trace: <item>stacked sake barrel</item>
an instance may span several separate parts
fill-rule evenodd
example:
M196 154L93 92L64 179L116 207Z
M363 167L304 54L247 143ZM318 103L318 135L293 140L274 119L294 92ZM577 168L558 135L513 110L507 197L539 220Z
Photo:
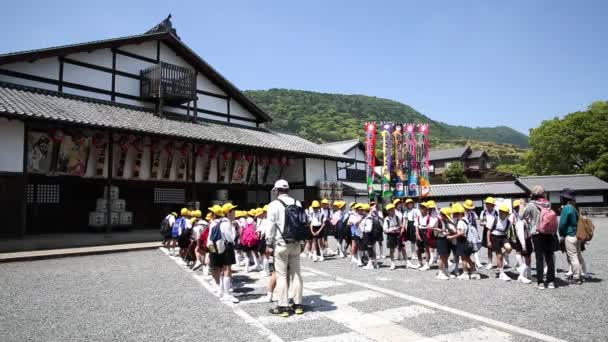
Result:
M98 228L106 225L107 221L106 212L107 214L108 205L110 206L110 224L113 226L132 226L132 212L126 211L126 204L125 200L119 198L119 188L113 185L109 190L110 203L108 203L108 187L104 188L103 198L97 198L95 211L89 213L89 226Z

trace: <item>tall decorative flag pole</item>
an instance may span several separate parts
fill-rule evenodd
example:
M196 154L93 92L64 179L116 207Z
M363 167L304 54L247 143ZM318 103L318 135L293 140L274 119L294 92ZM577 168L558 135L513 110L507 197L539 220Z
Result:
M418 197L418 189L417 185L418 181L417 177L418 173L418 167L416 150L415 124L407 124L405 132L406 136L406 140L408 152L408 186L407 195L411 197Z
M429 124L420 124L418 127L418 145L420 149L420 171L419 175L420 189L420 197L427 197L430 192L430 168L429 149L430 145L429 140Z
M382 127L382 131L383 143L382 147L383 151L382 190L382 197L391 197L392 195L390 180L391 180L392 168L392 123L384 123Z
M405 158L403 146L404 144L404 139L402 131L402 126L398 124L394 126L393 138L394 146L394 161L395 183L395 197L401 198L405 196L403 181L406 177L404 172L405 166Z
M373 188L374 178L375 174L376 150L376 140L377 128L376 123L372 122L368 122L365 124L366 138L366 175L368 195L370 198L374 198L375 194Z

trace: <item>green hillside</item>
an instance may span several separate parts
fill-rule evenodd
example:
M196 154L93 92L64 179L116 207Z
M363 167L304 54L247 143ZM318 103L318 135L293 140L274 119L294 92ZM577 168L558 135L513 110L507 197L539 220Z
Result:
M523 147L528 147L528 136L504 126L488 128L474 128L450 125L430 119L406 104L386 99L361 95L349 95L322 93L308 91L281 89L245 91L253 100L272 115L274 121L268 126L272 129L296 134L312 141L320 143L358 138L363 139L363 126L366 121L389 121L405 123L410 122L420 123L427 122L431 124L431 135L434 142L443 143L466 140L486 141Z

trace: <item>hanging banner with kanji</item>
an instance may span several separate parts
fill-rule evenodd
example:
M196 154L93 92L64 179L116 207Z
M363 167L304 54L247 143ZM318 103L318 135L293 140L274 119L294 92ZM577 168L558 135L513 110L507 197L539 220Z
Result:
M372 122L365 123L366 141L366 177L368 196L371 198L375 197L373 186L375 176L376 156L376 140L377 128L376 124Z
M384 123L382 126L382 130L381 134L383 139L382 144L383 161L382 174L382 180L381 184L382 192L382 197L388 197L392 196L391 185L390 183L392 171L392 123Z
M419 124L418 127L418 142L417 147L419 150L419 170L420 197L427 197L430 192L430 159L429 124Z
M405 158L403 146L404 144L404 140L402 130L402 125L396 124L393 131L394 156L393 160L394 164L393 170L394 170L395 197L401 198L405 196L403 181L406 177L405 176Z
M408 178L407 195L410 197L414 197L418 196L418 170L416 142L415 129L415 124L407 124L405 131L405 141L407 145L408 174Z

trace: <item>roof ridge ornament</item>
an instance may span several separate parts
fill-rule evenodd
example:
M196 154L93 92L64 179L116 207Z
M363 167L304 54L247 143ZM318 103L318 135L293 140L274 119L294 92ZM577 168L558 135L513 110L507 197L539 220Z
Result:
M173 28L173 25L171 21L172 16L170 13L163 21L146 32L146 34L148 34L166 32L173 34L176 37L181 40L182 39L178 36L175 28Z

